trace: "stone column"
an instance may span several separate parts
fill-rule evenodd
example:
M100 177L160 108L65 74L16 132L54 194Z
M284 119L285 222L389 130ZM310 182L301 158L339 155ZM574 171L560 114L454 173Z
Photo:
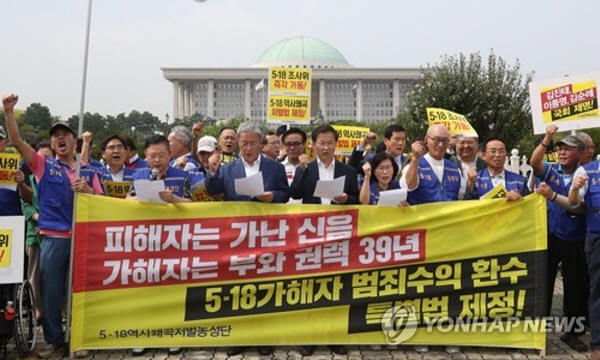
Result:
M398 116L400 108L400 91L399 80L395 79L397 80L393 80L393 116L396 117Z
M363 114L362 93L362 80L358 79L356 83L357 86L356 91L356 121L363 121Z
M214 80L208 80L207 101L207 112L206 116L207 116L211 118L215 118L214 111Z
M326 81L322 78L319 82L319 107L325 119L327 119L326 98Z
M173 81L173 116L174 120L180 117L179 112L179 100L180 102L179 95L179 87L180 85L178 81Z
M185 85L183 84L179 86L179 101L178 114L181 116L178 118L182 118L185 117Z
M244 97L244 116L249 119L251 118L251 106L252 94L251 81L249 80L245 80Z

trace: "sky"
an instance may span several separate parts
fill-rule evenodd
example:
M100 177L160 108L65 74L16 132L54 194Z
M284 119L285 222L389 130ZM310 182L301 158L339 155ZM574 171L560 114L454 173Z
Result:
M202 2L191 0L94 0L92 11L85 107L85 111L114 116L134 110L148 111L164 120L166 112L172 117L173 96L172 84L162 77L161 67L247 67L254 63L264 51L282 39L301 36L317 38L335 46L355 67L419 67L440 62L442 56L479 52L484 58L492 51L512 65L519 60L523 74L535 71L535 81L573 75L600 72L600 25L598 19L600 0L559 1L555 0L422 0L416 1L394 0L361 1L347 0L209 0ZM18 108L24 109L32 103L40 103L64 120L78 113L80 107L88 0L19 0L3 1L0 7L0 93L14 92L20 96Z

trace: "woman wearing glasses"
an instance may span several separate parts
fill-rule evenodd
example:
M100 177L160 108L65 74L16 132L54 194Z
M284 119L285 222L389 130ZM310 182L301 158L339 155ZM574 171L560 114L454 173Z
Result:
M380 152L373 157L370 162L366 162L362 167L365 175L364 181L361 188L359 198L360 204L367 205L376 205L379 201L379 195L381 191L391 190L400 188L397 177L398 171L398 166L394 158L386 152Z

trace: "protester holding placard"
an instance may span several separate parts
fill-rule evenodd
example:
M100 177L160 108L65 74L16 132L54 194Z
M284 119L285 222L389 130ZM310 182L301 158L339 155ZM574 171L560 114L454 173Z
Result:
M107 165L97 169L98 175L103 185L105 195L120 198L125 198L132 184L132 178L136 170L126 167L125 162L126 158L125 153L125 144L118 134L114 134L103 140L101 144L102 157Z
M542 161L546 149L558 130L557 125L551 124L546 127L546 134L543 140L533 151L530 162L537 179L550 187L554 193L548 202L548 230L547 293L546 314L550 315L554 285L559 263L562 263L564 294L564 315L570 318L587 317L588 299L589 294L587 266L584 248L586 229L585 217L555 203L556 195L568 196L572 183L572 179L586 148L585 143L572 134L555 143L558 150L558 165ZM560 339L576 351L586 351L588 347L579 338L586 330L564 333Z
M19 156L17 155L4 153L7 146L7 135L3 127L0 126L0 171L2 183L3 186L0 186L0 202L2 205L0 208L0 216L12 216L21 215L21 211L19 194L16 190L16 186L14 178L14 174L18 170Z
M503 140L497 137L490 137L484 143L484 159L487 164L487 168L479 171L474 182L474 191L468 191L467 198L480 198L499 186L502 186L506 191L505 198L511 202L529 194L527 186L527 179L520 175L504 169L504 165L508 154Z

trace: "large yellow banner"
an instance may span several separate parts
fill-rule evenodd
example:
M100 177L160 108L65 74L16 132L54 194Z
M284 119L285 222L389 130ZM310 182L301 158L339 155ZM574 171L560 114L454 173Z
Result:
M268 123L273 124L292 124L295 126L299 124L308 125L310 121L311 103L311 96L312 70L309 68L295 68L273 67L269 68L268 97L267 103L268 107L267 118Z
M178 205L143 203L90 195L78 195L76 214L73 297L72 349L199 346L336 344L383 344L388 343L498 346L541 349L545 347L543 313L546 224L545 199L535 194L519 201L489 200L429 204L409 207L290 205L275 205L252 203L195 203Z

